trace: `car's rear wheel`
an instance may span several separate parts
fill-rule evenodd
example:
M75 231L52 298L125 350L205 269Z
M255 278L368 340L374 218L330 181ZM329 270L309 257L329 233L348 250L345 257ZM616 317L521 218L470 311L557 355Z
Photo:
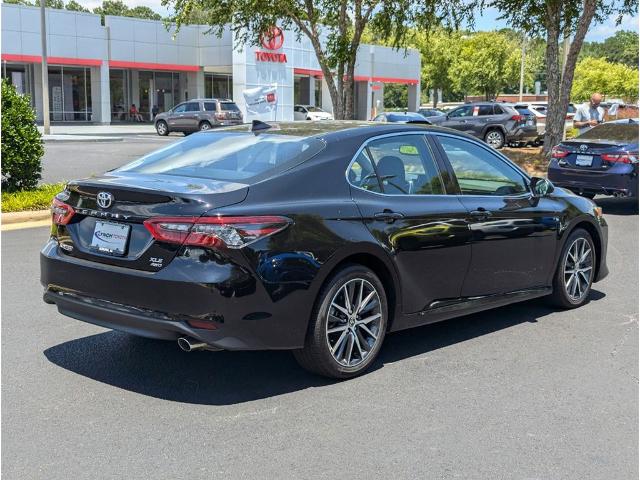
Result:
M304 348L294 351L294 356L301 366L310 371L324 376L341 379L351 378L364 372L371 364L379 353L386 332L388 313L387 299L384 288L378 277L369 269L360 265L350 265L339 271L330 278L320 292L313 311Z
M485 142L493 148L498 149L503 147L505 143L505 137L502 131L496 129L492 129L487 131L484 138Z
M554 304L563 308L576 308L587 302L595 272L596 264L595 247L591 236L586 230L579 228L572 232L564 245L553 283L553 293L550 298Z
M212 128L210 123L206 121L204 121L199 124L199 130L202 131L206 131L211 129Z
M169 131L168 126L166 122L162 120L159 120L156 124L156 130L159 136L164 136L168 135Z

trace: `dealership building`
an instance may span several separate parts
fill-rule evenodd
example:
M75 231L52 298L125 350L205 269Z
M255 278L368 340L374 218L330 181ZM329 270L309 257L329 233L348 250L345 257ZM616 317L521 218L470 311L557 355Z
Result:
M207 26L183 26L178 33L166 29L163 22L107 15L103 26L99 15L47 8L46 14L49 108L51 123L83 122L106 124L131 121L129 110L133 103L146 121L151 121L154 111L166 111L181 102L193 98L233 98L247 119L293 120L294 104L317 105L328 111L332 111L329 93L309 39L290 31L278 32L278 36L264 39L260 45L235 49L232 33L227 28L221 37L207 33ZM43 97L41 55L40 8L2 3L1 74L21 92L29 95L41 123ZM408 109L413 111L419 106L420 78L420 54L414 50L395 50L387 47L362 45L358 52L355 80L356 118L367 119L383 109L383 94L386 83L405 84L408 89ZM275 86L277 94L277 110L259 115L247 113L244 91L267 86Z

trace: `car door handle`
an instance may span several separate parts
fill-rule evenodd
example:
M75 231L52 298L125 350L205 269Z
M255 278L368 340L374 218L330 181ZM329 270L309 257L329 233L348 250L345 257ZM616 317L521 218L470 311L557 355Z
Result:
M487 218L492 216L492 212L487 210L482 207L480 207L476 210L470 211L470 215L474 218L482 219L483 218Z
M404 218L403 214L399 212L395 212L388 210L384 210L383 212L379 212L374 214L374 219L387 222L388 223L392 223L396 220Z

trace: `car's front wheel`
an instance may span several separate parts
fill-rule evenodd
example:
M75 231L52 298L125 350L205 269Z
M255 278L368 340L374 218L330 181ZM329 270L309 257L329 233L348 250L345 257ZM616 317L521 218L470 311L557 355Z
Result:
M502 131L496 129L492 129L487 131L484 138L485 142L493 148L498 149L502 148L505 143L505 137Z
M364 372L371 364L379 353L386 332L388 315L387 297L383 285L373 271L361 265L350 265L340 270L329 279L321 290L312 314L304 348L294 351L294 356L301 366L310 371L324 376L341 379L354 377Z
M162 120L159 120L156 124L156 130L159 136L164 136L168 135L169 131L168 126L166 122Z
M581 306L587 302L595 273L596 263L596 250L591 236L585 229L579 228L570 234L563 248L554 278L551 299L555 305L569 309Z

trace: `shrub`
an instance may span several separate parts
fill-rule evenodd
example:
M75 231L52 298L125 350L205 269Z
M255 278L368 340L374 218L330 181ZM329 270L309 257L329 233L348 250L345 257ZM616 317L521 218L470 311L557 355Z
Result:
M28 96L18 94L14 87L3 79L1 89L1 148L2 162L1 169L3 190L13 191L36 188L41 175L41 158L44 152L41 136L35 124L35 113L30 104Z
M64 183L48 184L41 185L32 190L26 190L14 192L9 192L3 191L1 196L2 200L1 207L2 212L14 212L32 210L39 210L46 209L50 207L54 196L66 188Z

